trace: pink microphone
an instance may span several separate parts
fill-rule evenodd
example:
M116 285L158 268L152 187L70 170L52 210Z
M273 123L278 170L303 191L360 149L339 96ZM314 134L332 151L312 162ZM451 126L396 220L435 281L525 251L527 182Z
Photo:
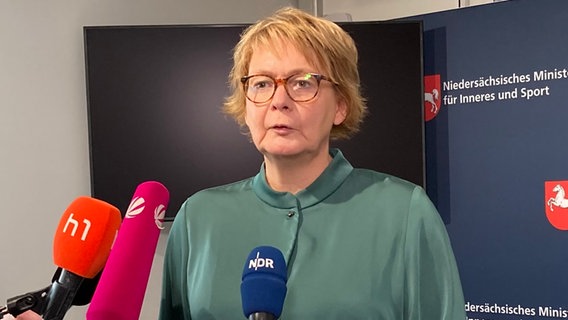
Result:
M86 320L131 320L139 318L159 236L169 199L169 192L161 183L153 181L149 181L141 184L137 187L116 238L89 307L86 314Z

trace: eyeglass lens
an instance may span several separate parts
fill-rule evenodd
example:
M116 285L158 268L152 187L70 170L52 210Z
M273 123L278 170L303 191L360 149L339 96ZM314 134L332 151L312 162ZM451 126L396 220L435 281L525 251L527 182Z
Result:
M266 75L253 75L246 79L245 86L246 94L247 98L253 102L258 103L266 102L272 98L279 84L283 84L287 93L291 99L297 102L304 102L313 99L318 93L321 76L314 74L308 73L306 74L301 74L293 75L285 79L275 79Z

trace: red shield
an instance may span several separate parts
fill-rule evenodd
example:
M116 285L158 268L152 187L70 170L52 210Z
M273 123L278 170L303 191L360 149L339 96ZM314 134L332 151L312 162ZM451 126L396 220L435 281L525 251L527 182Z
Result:
M545 181L545 210L547 218L554 227L560 230L568 230L568 201L566 191L568 191L568 180L562 181Z
M433 119L439 112L441 108L442 94L440 77L439 73L434 75L428 75L424 77L424 117L425 121L429 121Z

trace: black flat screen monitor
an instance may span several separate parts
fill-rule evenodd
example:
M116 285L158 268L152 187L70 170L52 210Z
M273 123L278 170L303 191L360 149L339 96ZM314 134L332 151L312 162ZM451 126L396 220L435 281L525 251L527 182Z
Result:
M198 190L243 179L256 174L260 168L263 159L233 120L220 113L221 106L228 93L227 76L232 64L232 49L246 25L180 25L176 26L96 26L84 28L92 196L117 206L124 214L137 185L148 180L160 181L169 189L171 197L165 220L171 220L185 199ZM341 149L353 165L393 174L423 186L424 182L422 27L420 22L368 22L340 24L355 38L360 56L360 71L363 92L367 99L370 112L359 134L348 141L333 144Z

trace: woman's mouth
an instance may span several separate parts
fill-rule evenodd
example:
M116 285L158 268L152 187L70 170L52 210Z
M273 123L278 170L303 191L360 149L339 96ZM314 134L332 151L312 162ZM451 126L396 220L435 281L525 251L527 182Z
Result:
M292 129L292 128L286 125L279 124L277 125L271 126L270 129L277 133L281 134L285 134L290 132Z

